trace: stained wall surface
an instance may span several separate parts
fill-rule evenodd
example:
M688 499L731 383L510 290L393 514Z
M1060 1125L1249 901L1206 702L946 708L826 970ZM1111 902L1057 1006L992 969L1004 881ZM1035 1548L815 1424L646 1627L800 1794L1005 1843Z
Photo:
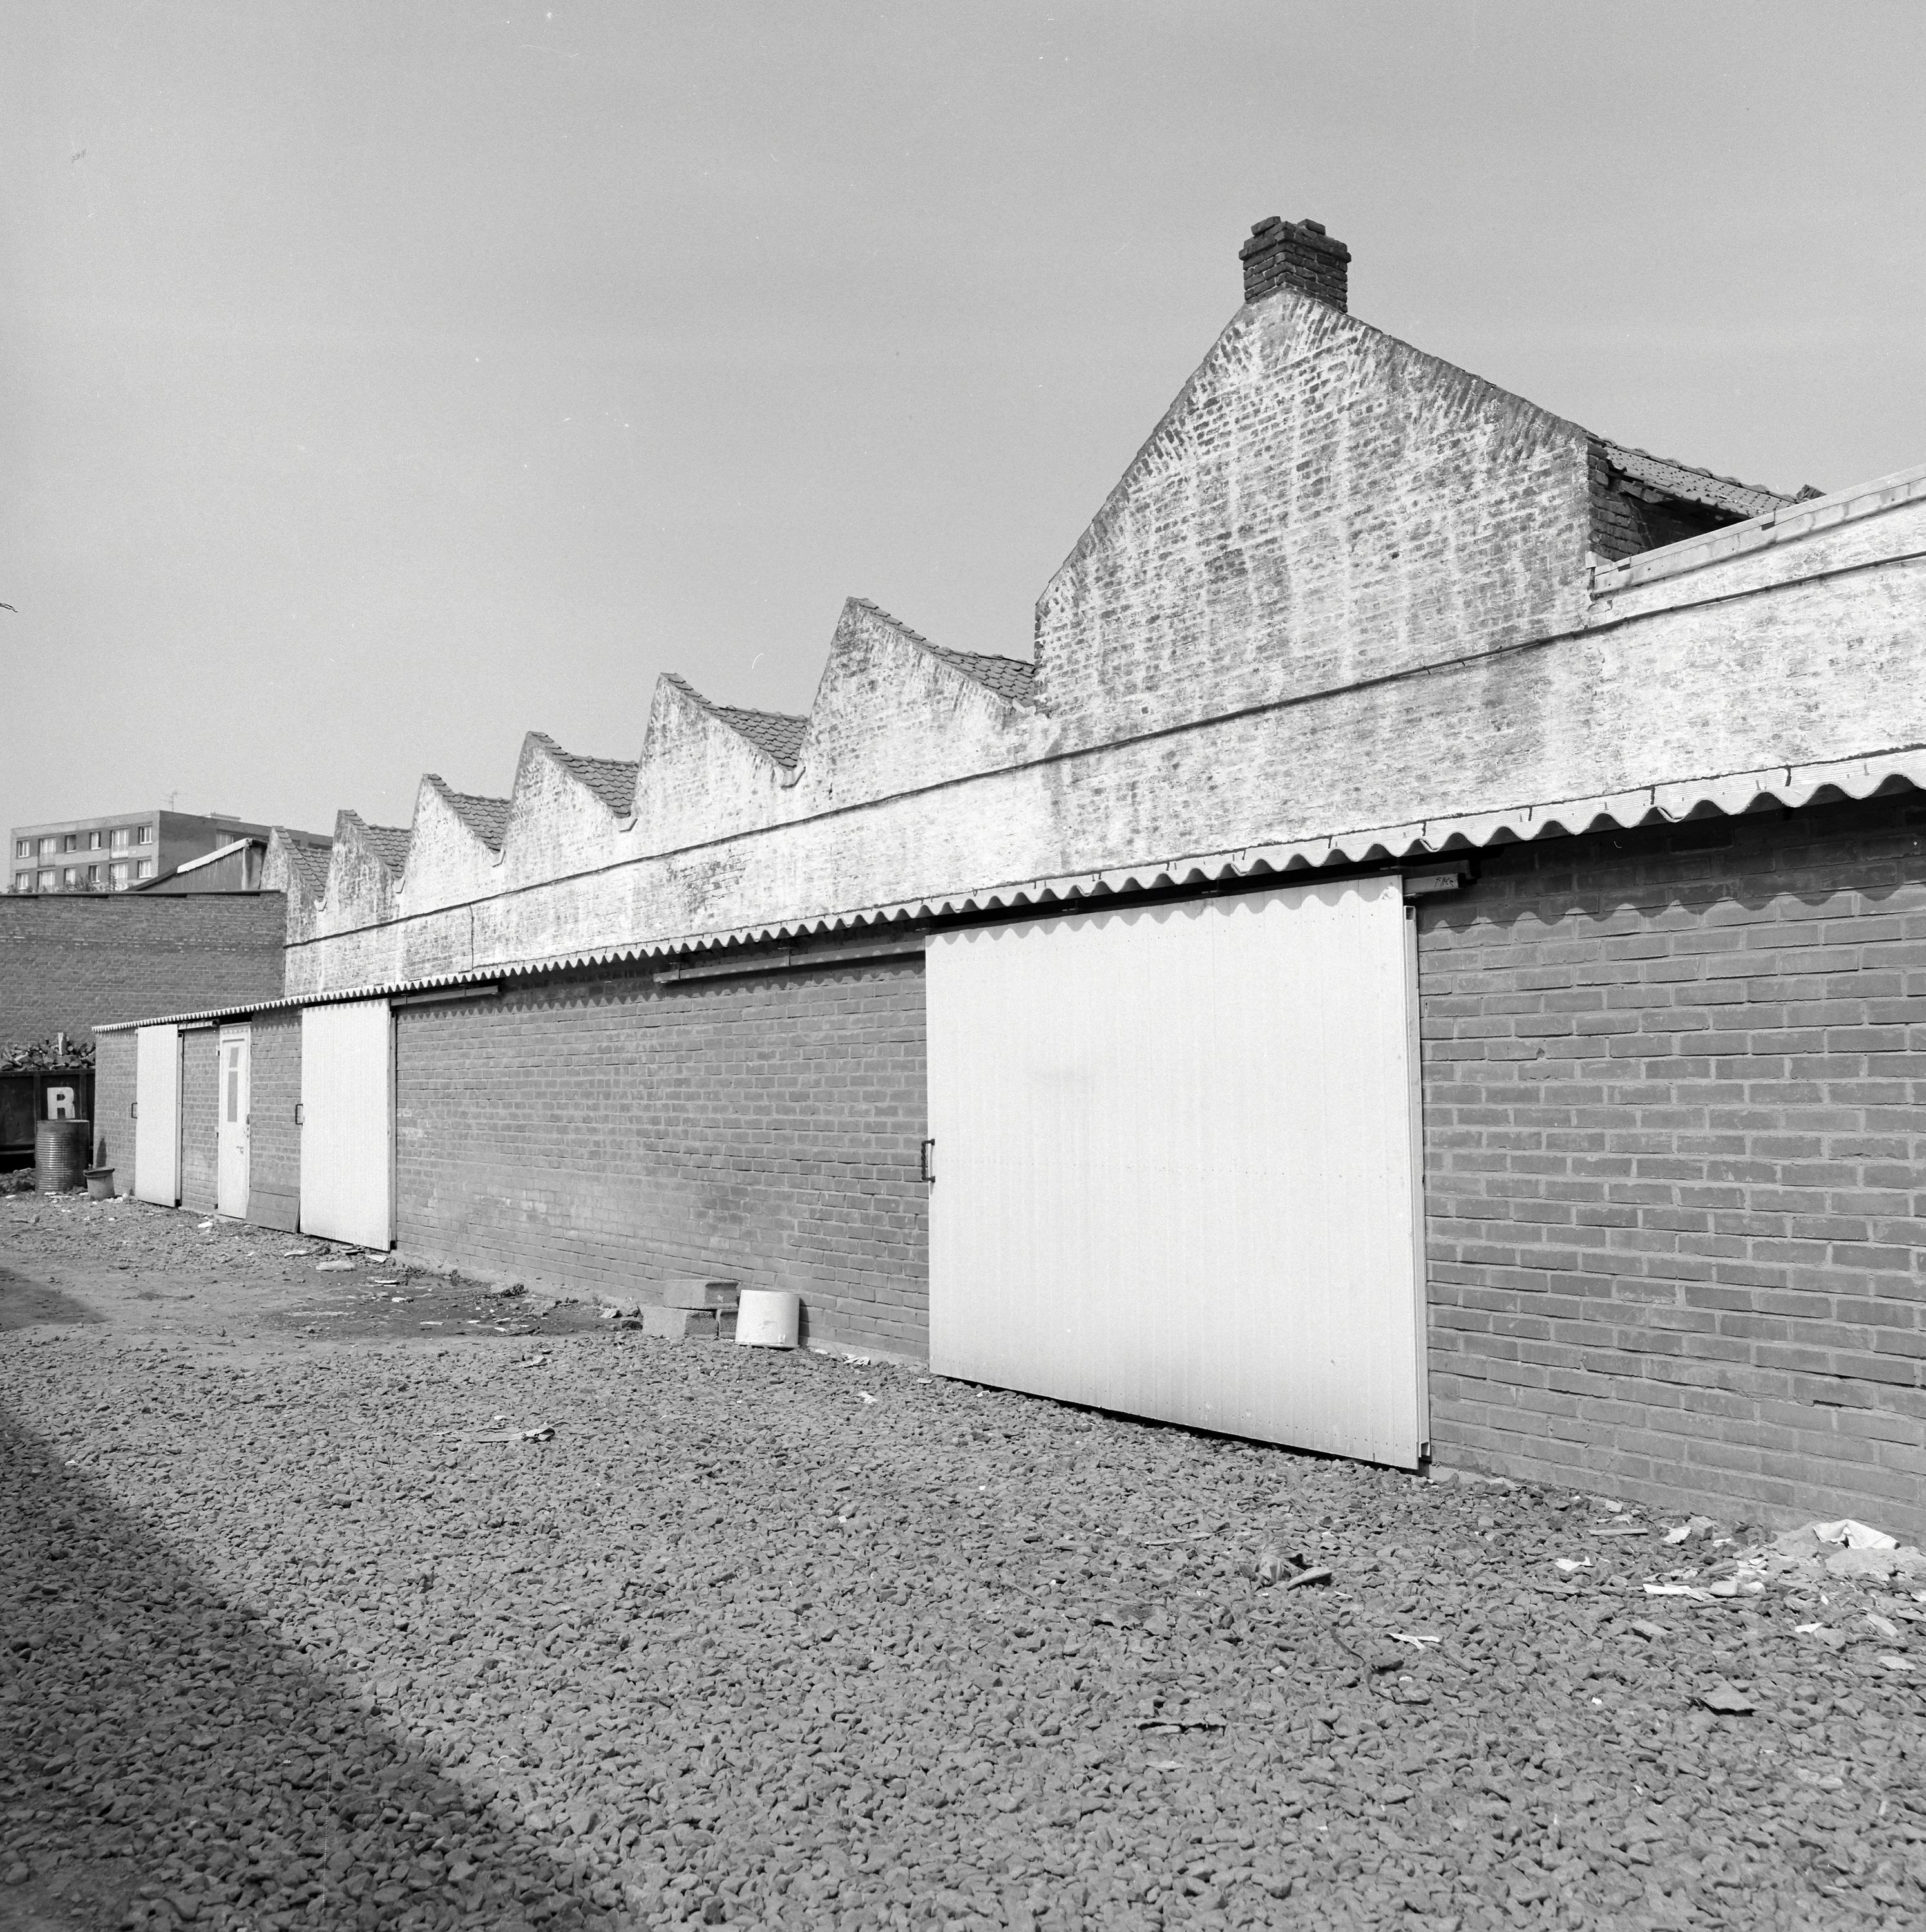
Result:
M925 1103L921 958L659 986L646 971L563 976L494 998L401 1007L395 1016L398 1246L404 1254L471 1268L485 1276L651 1298L667 1276L710 1271L804 1296L808 1341L920 1358L927 1353L926 1204L918 1168Z
M1425 907L1420 932L1434 1454L1437 1462L1732 1514L1735 1504L1771 1522L1854 1514L1917 1541L1926 1537L1926 808L1899 800L1524 846L1487 854L1474 886Z

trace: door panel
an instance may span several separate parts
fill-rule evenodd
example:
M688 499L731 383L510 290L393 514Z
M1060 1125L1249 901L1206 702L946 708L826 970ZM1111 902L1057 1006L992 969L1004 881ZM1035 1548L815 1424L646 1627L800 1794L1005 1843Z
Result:
M300 1220L302 1232L385 1250L392 1241L392 1031L389 1004L378 1000L304 1009L302 1016Z
M972 928L933 938L928 956L932 1365L938 1372L1232 1433L1410 1466L1423 1437L1407 926L1399 880L1390 878Z
M171 1207L179 1203L181 1057L179 1030L173 1025L137 1028L136 1053L135 1193L140 1199Z
M251 1106L251 1034L247 1027L224 1029L221 1035L218 1132L217 1210L221 1215L245 1218L249 1190L249 1117Z

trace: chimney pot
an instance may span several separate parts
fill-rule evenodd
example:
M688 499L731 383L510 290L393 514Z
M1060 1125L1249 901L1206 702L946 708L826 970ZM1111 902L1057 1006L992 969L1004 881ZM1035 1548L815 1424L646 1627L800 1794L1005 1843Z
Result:
M1250 238L1241 247L1245 302L1255 302L1287 287L1345 312L1348 308L1348 275L1350 252L1343 243L1330 236L1323 223L1307 218L1294 224L1271 216L1253 226Z

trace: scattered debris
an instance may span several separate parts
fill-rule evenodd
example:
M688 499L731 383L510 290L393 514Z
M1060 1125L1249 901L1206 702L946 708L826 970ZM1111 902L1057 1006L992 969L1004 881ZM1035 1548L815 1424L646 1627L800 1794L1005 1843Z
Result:
M1753 1714L1756 1708L1752 1700L1722 1678L1705 1690L1696 1694L1696 1700L1707 1708L1720 1714L1743 1715Z
M1702 1516L1695 1515L1667 1532L1664 1539L1666 1544L1676 1546L1713 1530L1717 1526L1712 1520Z
M354 1270L358 1264L351 1258L344 1258L322 1262L317 1264L315 1272L347 1271Z

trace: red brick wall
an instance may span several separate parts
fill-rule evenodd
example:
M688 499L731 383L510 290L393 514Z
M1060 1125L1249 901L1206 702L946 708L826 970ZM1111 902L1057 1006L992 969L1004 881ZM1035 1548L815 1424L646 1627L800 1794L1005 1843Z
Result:
M84 1037L94 1026L227 1005L281 993L285 908L283 895L262 893L224 897L118 894L0 897L0 1044L38 1040L62 1030Z
M201 1215L215 1212L216 1198L220 1070L218 1027L207 1026L184 1031L182 1036L181 1152L181 1206Z
M293 1232L299 1226L299 1132L294 1112L300 1098L301 1016L297 1011L256 1016L251 1022L248 1220Z
M1926 1540L1926 1339L1921 1156L1926 1147L1926 812L1881 802L1501 849L1484 855L1480 880L1460 897L1425 904L1420 940L1431 1304L1430 1387L1435 1461L1768 1522L1854 1514L1912 1540Z
M105 1141L105 1162L115 1168L114 1185L116 1193L131 1194L134 1188L135 1122L131 1112L135 1100L136 1034L131 1031L98 1036L93 1132L98 1156L101 1141Z
M669 1274L710 1269L802 1295L807 1340L921 1358L927 1354L926 1198L917 1171L925 1114L924 990L921 959L908 958L657 986L647 970L560 979L499 998L401 1007L396 1032L398 1229L401 1250L503 1278L565 1286L578 1292L647 1290Z

